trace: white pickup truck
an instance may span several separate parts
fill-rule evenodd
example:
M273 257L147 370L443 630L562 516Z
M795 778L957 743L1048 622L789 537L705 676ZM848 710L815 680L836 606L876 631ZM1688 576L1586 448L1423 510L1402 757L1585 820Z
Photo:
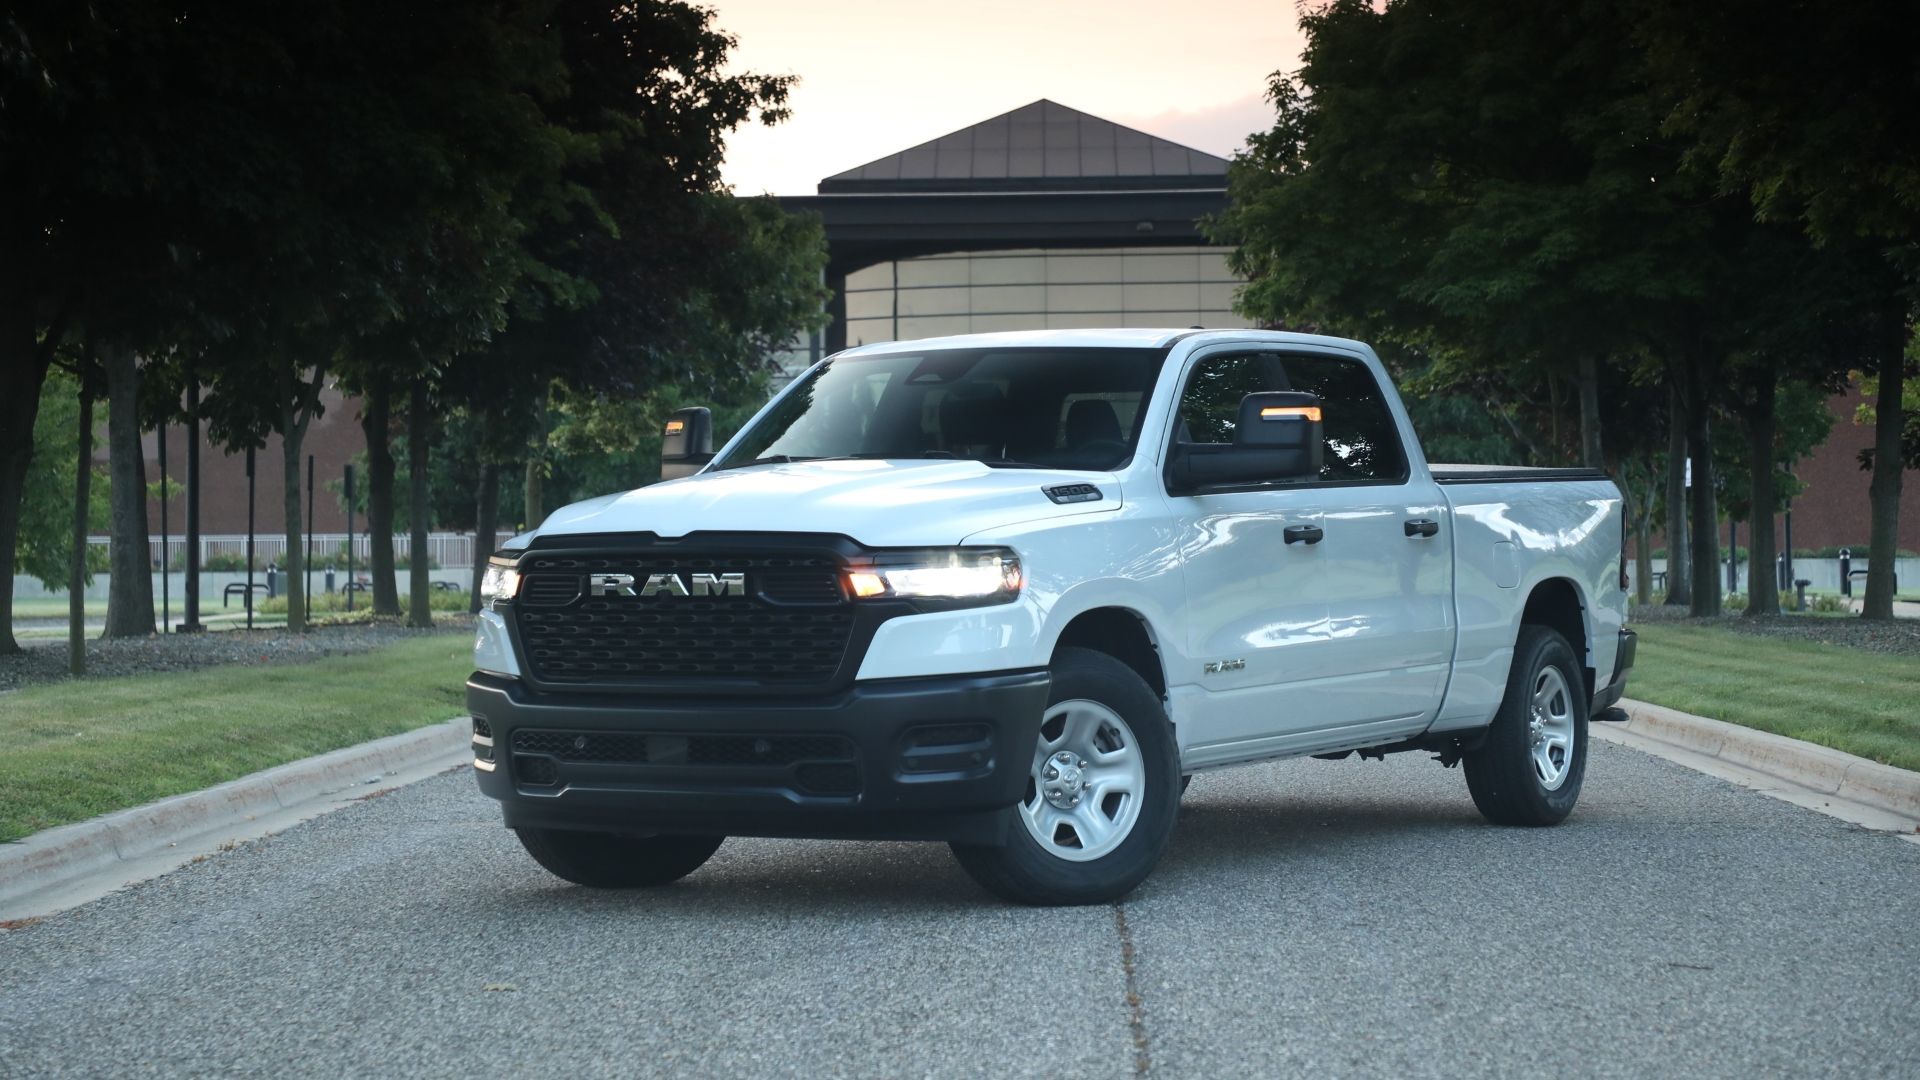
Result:
M1552 825L1570 813L1582 786L1590 720L1620 699L1635 649L1626 614L1620 492L1598 471L1429 465L1379 359L1357 340L1260 331L1091 330L981 335L853 348L822 361L793 382L714 455L706 410L683 410L665 429L664 483L567 506L492 558L468 690L478 780L534 859L565 880L600 888L664 884L696 870L729 835L944 840L982 886L1013 901L1050 905L1110 901L1142 882L1169 844L1182 792L1194 772L1274 758L1425 751L1463 769L1474 804L1497 825Z

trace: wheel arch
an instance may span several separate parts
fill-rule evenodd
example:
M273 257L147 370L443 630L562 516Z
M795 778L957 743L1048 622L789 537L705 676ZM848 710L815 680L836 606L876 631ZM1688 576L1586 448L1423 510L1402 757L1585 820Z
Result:
M1537 582L1529 593L1521 614L1520 623L1547 627L1560 633L1572 648L1581 665L1587 696L1591 696L1597 686L1586 601L1575 581L1564 577L1550 577Z
M1052 654L1064 647L1082 647L1109 655L1133 669L1164 702L1167 696L1167 682L1163 659L1148 620L1137 611L1122 606L1103 606L1089 609L1074 615L1063 627L1053 643Z

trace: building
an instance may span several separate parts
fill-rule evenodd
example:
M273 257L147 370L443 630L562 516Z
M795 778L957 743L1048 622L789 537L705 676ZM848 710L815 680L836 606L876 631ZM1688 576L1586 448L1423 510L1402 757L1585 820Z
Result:
M1207 244L1198 222L1225 208L1227 161L1044 99L825 179L815 195L783 198L786 207L820 215L829 247L830 325L791 358L797 365L850 345L960 333L1101 326L1247 326L1230 308L1237 281L1226 267L1227 249Z

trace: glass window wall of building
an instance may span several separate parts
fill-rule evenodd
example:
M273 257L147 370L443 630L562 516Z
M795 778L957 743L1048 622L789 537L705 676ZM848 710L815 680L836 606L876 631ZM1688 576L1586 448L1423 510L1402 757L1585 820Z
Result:
M1076 250L1024 250L936 255L876 264L848 275L846 294L848 346L958 334L1033 329L1108 327L1245 327L1253 324L1231 311L1232 294L1240 282L1226 267L1227 249L1206 247L1144 247Z

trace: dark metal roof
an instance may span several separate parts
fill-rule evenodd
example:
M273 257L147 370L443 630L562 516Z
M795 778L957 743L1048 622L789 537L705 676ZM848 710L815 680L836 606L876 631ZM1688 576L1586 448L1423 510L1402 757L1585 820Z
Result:
M818 184L820 195L905 192L1220 190L1225 188L1228 161L1043 99L980 123L830 177Z

